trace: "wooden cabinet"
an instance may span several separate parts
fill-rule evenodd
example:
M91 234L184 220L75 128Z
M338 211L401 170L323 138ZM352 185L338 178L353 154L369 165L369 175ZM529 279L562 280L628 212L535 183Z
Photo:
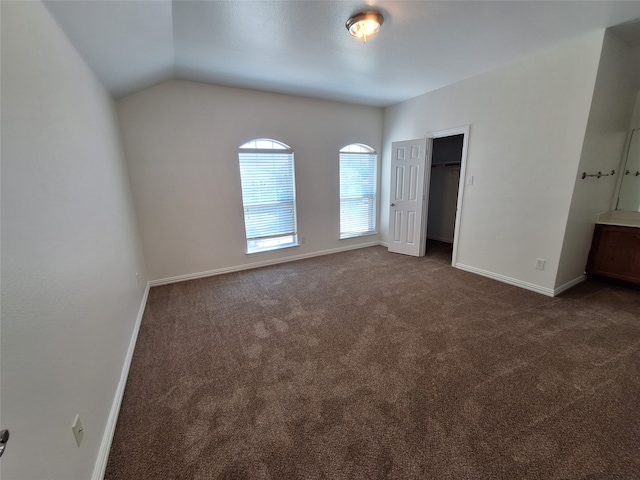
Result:
M600 276L640 285L640 228L597 224L595 229L586 270L586 274Z

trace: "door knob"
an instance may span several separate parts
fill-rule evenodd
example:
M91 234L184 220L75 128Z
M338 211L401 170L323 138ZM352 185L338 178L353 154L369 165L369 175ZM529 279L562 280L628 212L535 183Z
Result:
M5 450L7 441L8 441L9 437L9 431L7 430L1 430L0 433L0 457L2 456Z
M393 203L389 206L394 207L396 206L395 203Z

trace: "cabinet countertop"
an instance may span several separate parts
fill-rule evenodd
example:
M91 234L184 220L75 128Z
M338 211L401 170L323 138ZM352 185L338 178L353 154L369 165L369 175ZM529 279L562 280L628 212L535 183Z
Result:
M640 212L609 211L601 214L597 216L596 224L611 225L629 227L640 228Z

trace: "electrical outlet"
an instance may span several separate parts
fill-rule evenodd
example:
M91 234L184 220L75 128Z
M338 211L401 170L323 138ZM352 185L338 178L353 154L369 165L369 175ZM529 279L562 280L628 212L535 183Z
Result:
M76 415L75 419L72 426L72 430L78 447L80 447L84 434L82 423L81 423L79 415Z
M466 185L473 185L474 181L474 177L472 176L468 176L466 179Z
M546 260L538 258L536 260L535 268L539 270L544 270Z
M301 245L302 244L305 244L306 240L306 239L303 235L300 240Z

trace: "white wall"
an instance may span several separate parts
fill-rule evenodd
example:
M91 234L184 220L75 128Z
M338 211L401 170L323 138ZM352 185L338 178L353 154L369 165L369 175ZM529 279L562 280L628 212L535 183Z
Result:
M639 90L636 95L636 99L629 130L631 131L632 130L640 128L640 90Z
M636 89L640 89L640 45L633 47L629 47L629 58L631 63L630 67L632 70L633 78L634 84L635 82Z
M1 238L2 390L1 394L2 428L10 429L11 437L1 464L3 480L24 479L91 479L147 281L130 196L127 173L120 146L115 106L40 2L1 2L2 186ZM81 416L85 433L81 448L77 447L70 427L77 413Z
M565 232L560 264L555 284L557 288L572 281L584 273L597 214L610 210L626 141L637 89L634 74L635 66L630 57L630 50L614 35L607 32L604 39L595 88L579 166L575 176L573 194ZM582 173L608 173L615 169L617 176L581 179Z
M385 109L382 189L382 205L389 205L389 162L392 142L421 137L427 133L470 124L467 176L474 176L474 185L465 187L457 261L460 265L518 282L522 285L548 293L553 289L573 186L586 126L604 32L599 31L515 63ZM388 237L388 209L382 209L381 236L386 241ZM546 269L541 271L534 268L536 258L546 259Z
M133 194L150 278L155 280L212 271L378 241L377 235L339 241L339 186L338 151L343 146L354 142L367 144L380 152L382 128L382 110L374 108L181 81L171 81L118 100L117 104L125 151L130 172ZM307 242L298 247L251 255L245 254L244 222L237 152L239 146L249 140L262 137L273 138L291 146L294 151L297 194L298 233Z

